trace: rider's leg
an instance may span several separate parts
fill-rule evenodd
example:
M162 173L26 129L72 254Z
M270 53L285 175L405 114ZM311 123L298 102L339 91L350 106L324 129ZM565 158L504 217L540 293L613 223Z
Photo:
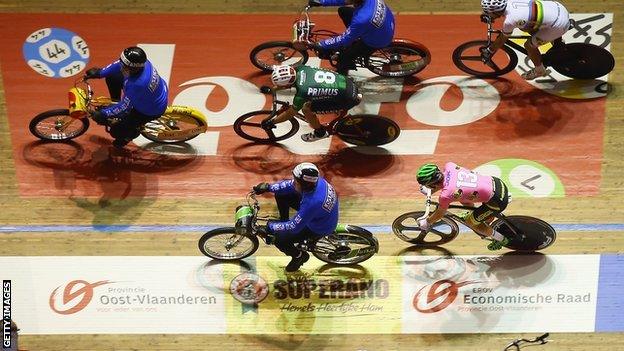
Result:
M529 80L548 75L549 73L544 66L542 60L541 54L539 50L539 40L534 36L525 42L524 46L527 51L528 57L534 63L534 68L523 74L522 77Z
M298 270L305 262L309 260L310 256L307 252L299 250L295 245L295 244L308 237L307 232L309 232L306 228L303 232L292 234L281 235L276 235L274 245L282 252L287 255L291 257L291 261L289 263L286 267L286 271L291 272Z
M483 204L472 212L467 221L469 225L473 224L472 228L477 232L493 240L488 246L488 249L493 250L498 250L509 242L509 238L505 237L503 234L496 231L489 225L493 220L495 214L500 213L505 210L509 202L509 192L507 187L503 181L496 177L492 177L493 194L489 201Z
M338 8L338 13L345 27L346 28L350 26L353 16L355 8L348 6L343 6Z
M355 69L355 62L358 57L362 57L367 56L375 50L375 49L367 45L361 40L357 40L349 46L341 49L338 61L336 68L337 72L344 75L347 75L350 69Z
M280 218L280 221L285 221L289 219L289 212L290 208L297 210L299 210L301 199L301 194L295 194L281 195L275 194L275 198Z
M316 114L313 110L312 103L308 101L303 105L302 110L306 120L309 124L314 130L313 132L301 135L302 140L309 142L319 140L330 136L325 127L320 123Z
M109 94L112 100L117 101L121 100L121 95L124 79L123 73L119 72L119 73L111 75L105 78Z
M569 27L569 19L566 11L563 11L554 24L548 28L543 28L532 34L531 38L525 42L524 46L530 59L534 63L535 68L523 74L522 77L529 80L548 75L551 72L545 68L543 64L541 55L539 51L539 46L560 39Z
M133 109L129 114L119 119L120 120L110 126L110 134L114 139L113 144L115 147L122 148L131 141L140 135L140 129L145 123L158 118L161 116L150 116L144 115Z

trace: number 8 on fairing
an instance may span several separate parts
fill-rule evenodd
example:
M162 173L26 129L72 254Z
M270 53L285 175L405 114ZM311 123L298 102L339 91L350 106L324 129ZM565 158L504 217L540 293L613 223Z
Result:
M336 78L335 74L331 72L323 71L317 71L314 76L314 78L315 82L319 83L332 84L335 82Z

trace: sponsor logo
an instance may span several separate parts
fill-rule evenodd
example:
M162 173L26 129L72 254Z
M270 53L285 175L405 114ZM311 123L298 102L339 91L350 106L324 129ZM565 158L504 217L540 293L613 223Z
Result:
M331 185L327 183L327 186L326 195L322 206L325 211L330 212L331 212L335 204L336 200L336 195L335 191Z
M412 301L414 309L421 313L435 313L443 310L459 300L459 305L455 311L462 312L487 311L491 312L514 311L533 311L541 309L546 305L555 304L581 304L593 302L592 293L578 294L570 294L562 293L546 294L539 292L524 293L520 292L496 293L495 288L486 286L474 287L460 294L459 288L468 285L482 283L487 283L482 281L470 281L456 282L444 279L423 287L416 293Z
M268 285L264 279L258 275L253 273L242 273L233 279L230 284L230 292L235 299L245 304L257 304L263 301L268 296L269 290Z
M230 291L233 297L244 305L252 305L256 306L267 298L271 288L272 292L271 297L278 302L283 302L278 308L283 312L327 312L343 314L352 313L360 313L383 312L385 306L375 303L375 300L383 300L388 298L390 292L389 281L385 279L368 279L351 278L346 280L338 279L328 279L290 278L286 280L276 280L270 285L261 277L254 273L247 272L238 275L230 282ZM336 300L351 300L346 302L336 303Z
M92 300L94 293L94 288L103 285L113 283L107 280L95 282L96 283L90 283L84 280L75 280L68 283L63 289L61 307L57 309L57 291L62 287L60 286L53 290L49 299L49 306L56 313L65 315L77 313L85 308ZM66 307L69 305L73 306L65 309L61 308Z
M386 14L386 7L385 3L381 0L377 0L375 6L375 11L372 18L371 17L371 22L375 27L380 28L381 28L385 20Z
M64 286L60 286L53 290L49 299L49 306L54 312L64 315L74 314L83 310L89 305L94 305L95 312L142 312L147 311L156 312L159 306L180 305L209 305L216 304L217 300L215 296L177 294L179 295L163 295L150 293L149 289L140 286L130 287L110 287L101 291L94 300L95 288L106 284L119 283L107 280L91 283L84 280L74 280Z
M450 280L440 280L430 285L425 286L416 293L413 299L413 307L418 311L422 313L434 313L443 310L454 302L459 292L459 288L466 285L478 283L478 281L468 281L457 283Z
M308 87L307 93L306 93L308 97L327 96L336 96L339 94L339 90L336 88L318 88Z

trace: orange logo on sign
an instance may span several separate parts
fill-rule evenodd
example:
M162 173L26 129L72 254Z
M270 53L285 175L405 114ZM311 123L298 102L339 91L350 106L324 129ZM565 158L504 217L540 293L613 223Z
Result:
M422 313L434 313L442 310L453 303L458 294L458 289L463 286L470 284L478 283L478 281L469 281L458 283L448 280L440 280L428 286L425 286L416 293L413 299L413 305L416 310ZM445 296L441 301L434 305L431 305L433 301L442 297ZM419 307L423 299L427 308L423 308ZM429 288L425 295L424 290L429 286Z
M57 287L50 295L49 302L50 307L54 312L65 315L77 313L86 307L90 302L93 296L93 289L98 286L106 284L113 283L108 281L100 281L92 283L82 280L75 280L70 282L65 286L62 297L62 304L66 305L76 299L81 298L73 307L65 310L57 309L56 306L55 299L57 291L61 288L61 286ZM78 286L78 288L74 287Z

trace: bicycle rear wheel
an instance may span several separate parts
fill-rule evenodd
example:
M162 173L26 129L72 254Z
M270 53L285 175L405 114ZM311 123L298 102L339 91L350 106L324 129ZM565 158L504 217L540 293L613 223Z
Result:
M558 47L554 47L546 53L548 60L556 71L565 76L576 79L593 79L601 77L609 73L613 70L615 63L613 55L607 50L596 45L585 43L570 43Z
M393 233L402 240L422 247L438 246L449 242L455 239L459 232L459 227L457 223L447 216L444 217L433 225L430 230L426 232L421 230L416 220L424 215L424 211L415 211L402 214L393 221L392 226Z
M89 128L89 120L85 118L78 119L70 117L68 109L57 109L44 112L39 114L32 119L29 124L29 131L35 136L40 139L50 141L65 141L73 139L83 134Z
M224 227L211 230L204 234L199 240L198 245L200 252L205 255L214 259L223 260L239 260L247 257L253 254L259 248L259 240L254 236L238 235L234 227Z
M553 227L546 222L540 219L528 216L515 215L513 216L507 216L506 220L510 222L514 227L518 229L522 237L517 237L507 223L501 219L496 220L492 225L493 229L504 235L512 241L505 247L516 251L531 252L544 249L552 245L556 239L556 233Z
M196 137L200 134L206 131L206 125L203 120L187 112L181 111L176 111L174 108L172 111L164 114L157 119L149 122L144 125L141 131L141 135L150 140L159 143L181 143L192 139Z
M233 127L235 132L241 137L248 140L260 143L272 143L286 139L296 134L300 126L296 118L291 119L282 123L277 124L274 129L266 130L261 126L262 121L274 116L272 110L261 110L247 113L239 117L234 123ZM299 115L301 119L304 116Z
M302 51L296 50L291 42L285 41L272 41L270 42L263 43L253 48L249 56L251 61L254 66L265 72L272 72L274 65L282 65L286 64L294 67L305 64L309 57L307 51Z
M388 47L376 50L369 55L365 60L366 66L369 70L378 75L386 77L405 77L413 75L424 69L431 62L431 55L428 49L420 43L413 43L401 40L394 40Z
M400 127L392 120L383 116L367 114L358 114L356 115L348 115L336 122L334 129L334 133L344 141L351 144L361 146L377 146L387 144L397 139L400 133Z
M476 77L483 78L491 78L500 76L510 72L515 68L518 62L518 58L513 48L505 45L497 51L488 63L484 63L481 58L481 53L479 49L487 45L487 41L480 40L463 43L454 50L452 55L453 63L462 71Z
M362 262L370 258L377 252L379 247L377 239L367 230L358 226L348 225L343 225L333 234L319 238L312 245L311 251L314 256L320 260L329 263L343 265L350 265Z

